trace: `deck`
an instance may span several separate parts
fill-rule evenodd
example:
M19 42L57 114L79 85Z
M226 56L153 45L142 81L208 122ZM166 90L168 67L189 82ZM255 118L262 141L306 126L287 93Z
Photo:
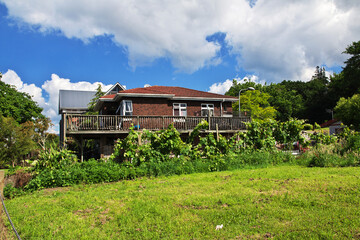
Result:
M132 126L137 130L146 129L155 131L165 129L171 124L180 132L191 132L202 120L206 120L209 124L207 131L232 132L246 129L245 128L245 122L250 121L251 117L194 117L172 116L129 116L107 115L94 115L64 114L62 121L62 126L66 131L66 135L91 134L105 134L128 133Z

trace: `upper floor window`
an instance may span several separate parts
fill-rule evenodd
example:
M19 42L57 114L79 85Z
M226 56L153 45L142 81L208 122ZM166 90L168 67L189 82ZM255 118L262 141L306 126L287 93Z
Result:
M201 104L201 115L204 116L214 116L214 104Z
M174 103L173 106L173 115L176 116L187 116L187 104L185 103Z
M117 114L120 110L120 115L123 116L132 116L133 110L132 101L130 100L124 100L120 103L119 107L116 112Z

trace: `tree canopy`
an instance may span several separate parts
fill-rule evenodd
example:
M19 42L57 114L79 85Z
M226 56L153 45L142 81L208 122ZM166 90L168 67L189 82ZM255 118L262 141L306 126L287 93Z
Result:
M103 96L104 95L104 91L103 93L102 88L100 84L98 84L98 86L96 90L96 92L93 99L92 98L88 105L88 114L98 114L98 112L94 111L95 106L99 98Z
M41 113L43 109L38 106L36 102L34 102L29 94L17 91L16 88L3 82L0 77L0 115L3 115L5 117L10 117L14 118L16 122L20 123L24 123L28 121L33 121L36 119L44 117Z
M335 117L340 120L345 124L352 127L357 130L360 130L360 96L359 94L355 94L350 98L340 98L335 108Z

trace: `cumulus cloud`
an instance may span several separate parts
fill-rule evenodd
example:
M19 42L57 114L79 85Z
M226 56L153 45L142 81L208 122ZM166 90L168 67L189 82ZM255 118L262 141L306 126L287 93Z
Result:
M55 74L52 74L50 80L46 80L41 87L37 87L36 85L32 84L27 84L23 82L16 72L12 70L8 70L3 76L2 81L8 84L12 85L16 87L18 91L25 92L29 94L35 102L37 102L39 106L43 108L43 114L51 119L54 126L48 131L54 133L59 133L59 122L61 117L58 114L59 89L68 90L82 90L95 91L100 83L103 90L108 90L113 85L104 85L103 83L99 82L92 83L83 81L79 82L71 82L70 79L62 78Z
M127 52L130 66L134 67L148 64L159 58L168 58L176 69L187 72L193 72L206 66L221 64L220 45L214 41L206 41L207 37L219 32L226 34L225 43L238 62L238 67L269 81L280 81L285 79L304 80L307 70L318 65L340 66L347 57L341 53L350 42L360 40L360 6L357 0L296 0L292 1L274 0L230 0L216 1L202 0L188 1L168 0L116 1L112 0L98 1L79 0L75 1L65 0L44 1L40 0L0 0L7 6L10 17L18 22L28 24L41 32L48 33L54 31L63 33L67 38L77 38L87 42L97 36L108 36Z
M241 78L237 77L232 80L228 79L223 82L215 83L210 86L209 92L221 94L225 94L232 86L233 84L233 80L234 80L238 83L253 82L261 84L265 84L265 80L262 80L260 81L258 76L252 75L248 76L243 77L245 78Z

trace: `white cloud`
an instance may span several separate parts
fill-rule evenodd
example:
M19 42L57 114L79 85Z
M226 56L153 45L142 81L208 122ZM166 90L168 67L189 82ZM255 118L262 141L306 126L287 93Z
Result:
M252 75L248 76L243 77L245 78L241 78L237 77L232 80L228 79L223 82L217 83L212 84L210 87L209 92L221 94L225 94L232 86L233 84L233 80L236 80L237 83L254 82L260 84L265 84L265 80L262 80L260 81L258 76Z
M37 102L40 107L44 107L45 101L43 97L42 96L42 89L38 87L34 84L27 84L22 81L15 71L9 69L3 76L2 81L10 85L12 85L16 87L20 92L24 92L29 94L32 98L33 100Z
M307 70L318 65L340 66L347 57L341 53L351 42L360 40L360 5L357 0L296 0L292 1L274 0L260 0L256 1L242 0L199 0L189 1L167 0L117 1L113 0L97 1L79 0L75 1L65 0L44 1L40 0L0 0L6 4L10 17L21 23L27 23L42 32L47 33L54 31L61 32L68 38L78 38L86 42L97 36L106 35L112 37L114 42L125 49L132 67L147 64L158 58L168 58L175 67L182 71L192 72L207 66L221 64L220 47L218 43L206 41L206 37L218 32L226 34L226 43L238 60L238 67L269 81L281 81L285 79L306 81ZM249 3L256 4L250 8Z
M233 81L228 79L225 82L215 83L214 84L210 86L210 88L209 92L213 93L224 94L230 89L233 84Z
M2 80L6 83L12 85L16 86L17 90L23 92L29 93L32 97L33 100L37 102L39 106L43 108L43 114L51 119L54 126L48 131L54 133L59 133L59 122L61 117L58 114L59 89L68 90L84 90L95 91L100 83L103 90L107 90L113 85L105 85L100 82L91 83L86 81L72 83L69 79L62 78L55 74L51 74L51 79L45 81L41 88L33 84L29 85L23 82L16 72L12 70L8 70L3 76Z

